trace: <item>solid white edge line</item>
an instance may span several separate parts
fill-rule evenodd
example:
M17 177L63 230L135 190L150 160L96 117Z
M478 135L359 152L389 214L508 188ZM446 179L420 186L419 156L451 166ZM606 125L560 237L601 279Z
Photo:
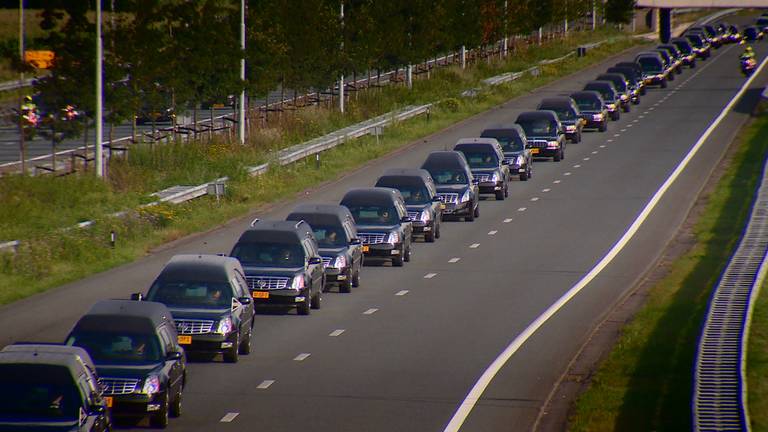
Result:
M768 61L767 56L746 82L700 137L684 158L656 192L648 203L619 240L599 262L579 281L554 303L550 306L520 333L492 363L483 373L462 402L446 427L443 432L458 432L487 387L495 376L507 362L537 330L575 296L605 268L619 253L634 236L667 191L680 175L713 132L731 110L734 105L759 74Z
M220 419L220 422L228 423L233 421L239 414L238 412L232 412L228 413Z

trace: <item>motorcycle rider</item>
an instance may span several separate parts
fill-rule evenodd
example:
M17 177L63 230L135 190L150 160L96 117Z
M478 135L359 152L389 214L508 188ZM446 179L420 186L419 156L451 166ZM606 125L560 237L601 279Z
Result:
M752 47L748 45L743 52L740 57L740 60L744 61L749 60L755 60L755 55L754 51Z

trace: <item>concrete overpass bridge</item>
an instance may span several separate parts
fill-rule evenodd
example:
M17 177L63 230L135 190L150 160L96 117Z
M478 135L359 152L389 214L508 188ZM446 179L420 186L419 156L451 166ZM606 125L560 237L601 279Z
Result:
M659 10L659 36L662 42L667 42L671 36L672 23L671 14L672 10L678 8L768 8L768 0L637 0L636 7L655 8Z

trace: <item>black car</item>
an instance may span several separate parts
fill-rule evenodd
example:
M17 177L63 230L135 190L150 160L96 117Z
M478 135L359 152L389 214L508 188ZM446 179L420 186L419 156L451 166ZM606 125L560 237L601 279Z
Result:
M643 74L641 66L637 63L633 61L626 62L619 62L614 65L614 67L621 68L627 68L632 69L635 73L635 78L638 82L639 90L641 95L646 95L646 90L645 85L643 81Z
M286 220L293 221L305 221L310 225L318 245L318 249L325 269L326 285L325 290L336 284L342 293L350 293L352 287L358 287L360 283L361 271L363 263L362 243L358 236L353 216L345 206L326 204L300 204L287 216Z
M586 121L582 117L579 107L573 99L568 96L562 96L558 97L543 98L536 110L550 110L556 112L559 120L565 129L566 138L572 142L577 143L581 142L582 131Z
M310 309L319 309L321 305L321 294L325 285L325 274L322 260L314 234L308 223L301 221L263 221L256 219L251 223L251 228L242 233L229 255L237 258L243 267L249 290L256 306L296 307L298 315L310 315Z
M521 181L526 181L532 177L533 165L532 151L530 146L527 141L527 136L521 126L517 124L510 124L506 125L496 125L483 130L480 137L489 138L495 138L500 144L509 168L511 174L518 173Z
M411 169L398 168L386 170L376 183L375 187L384 187L397 189L403 197L408 214L413 224L413 239L417 236L423 236L425 242L434 242L441 234L440 230L444 204L441 201L437 194L437 188L429 172L423 169Z
M176 417L181 414L182 395L186 382L186 354L178 342L178 335L170 312L165 305L154 302L141 302L129 300L104 300L96 303L75 325L66 340L67 345L82 347L89 353L96 367L104 394L113 416L149 417L152 427L166 428L170 416Z
M584 91L595 91L599 92L604 101L609 114L610 119L614 121L619 121L621 114L621 105L620 96L617 91L615 85L610 81L596 80L594 81L589 81L583 88Z
M528 144L532 146L532 153L534 157L552 157L555 162L559 162L565 158L565 150L566 142L565 131L555 112L548 110L541 110L539 111L530 111L519 114L516 121L524 130L528 139Z
M764 32L755 26L747 26L743 32L743 36L744 40L749 41L755 41L762 40L764 36Z
M366 256L390 259L393 266L403 266L403 263L411 260L411 249L413 229L413 225L407 211L403 197L397 189L380 187L353 189L347 192L339 203L348 208L354 218L359 237L363 244L363 252Z
M640 103L640 98L642 91L643 84L641 74L637 74L634 69L619 67L611 67L606 70L606 73L613 74L619 74L628 84L631 97L632 103L636 105Z
M668 80L672 82L675 78L675 75L681 73L681 63L672 57L668 51L664 49L659 49L657 48L647 52L656 52L664 59L665 67L669 72Z
M697 57L703 60L705 60L711 56L711 47L704 37L697 34L689 34L684 36L684 37L691 45L693 47Z
M508 195L509 170L500 145L494 138L466 138L458 141L453 150L462 153L467 161L481 195L493 195L498 200L504 200Z
M768 31L768 17L762 16L756 20L755 25L760 31L764 32Z
M661 44L656 47L656 50L659 51L663 50L669 55L673 63L673 67L678 74L682 74L682 67L684 64L683 57L681 53L674 44Z
M723 41L722 37L713 26L709 25L701 25L699 26L694 26L687 29L685 33L704 33L707 38L709 43L711 43L713 47L718 48L722 45Z
M0 353L0 427L0 431L44 431L101 432L111 430L111 420L107 402L102 396L95 367L88 353L83 348L46 344L19 344L6 346Z
M576 103L580 110L583 119L586 121L585 128L595 128L602 132L607 131L609 113L605 103L600 93L596 91L581 91L570 94L570 96Z
M670 38L670 44L674 46L681 53L683 64L692 68L696 68L696 53L693 46L690 43L688 39L684 38Z
M234 258L216 255L176 255L168 262L154 282L146 295L146 300L165 304L171 312L179 335L178 340L188 353L215 354L222 354L224 361L232 363L237 362L240 354L249 354L251 350L251 343L254 320L254 306L240 262ZM133 299L144 300L142 294L135 294Z
M421 167L429 172L436 184L438 197L444 205L444 216L462 217L469 222L474 221L479 215L479 190L468 163L466 159L462 153L453 151L437 151L430 153Z
M662 88L666 88L668 84L668 71L665 69L663 61L658 54L643 54L636 57L636 62L640 64L643 70L643 79L646 86L654 85L658 85Z
M620 105L623 112L629 112L631 109L631 103L635 102L635 98L639 103L639 95L634 96L628 82L623 74L613 73L603 73L596 77L596 81L609 81L613 83L619 95Z

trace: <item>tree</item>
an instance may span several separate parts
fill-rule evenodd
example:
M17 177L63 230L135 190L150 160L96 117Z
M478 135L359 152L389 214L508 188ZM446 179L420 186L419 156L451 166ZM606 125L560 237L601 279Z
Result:
M608 0L605 4L605 11L606 21L617 24L627 24L631 21L634 11L636 0Z

